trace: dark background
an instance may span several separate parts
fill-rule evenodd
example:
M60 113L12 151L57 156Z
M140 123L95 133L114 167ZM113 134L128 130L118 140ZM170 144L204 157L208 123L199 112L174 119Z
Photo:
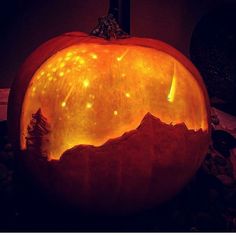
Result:
M10 87L17 71L24 60L31 52L41 44L51 38L66 32L73 31L78 31L89 32L96 25L98 16L106 15L108 10L109 0L101 0L97 1L93 0L35 0L6 0L0 2L0 88ZM202 17L210 11L224 4L232 2L236 3L236 0L131 0L131 34L135 36L157 38L170 44L189 57L189 49L192 33L195 27Z

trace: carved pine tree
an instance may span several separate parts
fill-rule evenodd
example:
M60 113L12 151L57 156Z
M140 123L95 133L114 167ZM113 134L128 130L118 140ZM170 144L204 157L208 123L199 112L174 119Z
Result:
M41 109L39 109L36 113L32 115L32 118L29 125L28 126L27 131L28 131L26 139L26 146L28 151L36 156L44 158L48 158L48 153L47 151L49 143L48 136L50 129L49 122L48 124L47 120L43 115Z

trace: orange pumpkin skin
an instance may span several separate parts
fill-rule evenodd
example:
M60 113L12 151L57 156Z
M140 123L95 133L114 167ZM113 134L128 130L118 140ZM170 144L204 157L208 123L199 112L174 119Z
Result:
M12 86L9 100L8 113L9 131L12 142L16 150L20 150L20 120L15 117L21 117L23 103L27 89L34 74L43 63L57 52L73 45L84 43L88 44L93 43L101 45L137 45L162 51L170 55L178 61L193 75L201 89L204 97L204 104L207 114L207 130L203 131L201 129L197 131L189 130L184 124L168 125L150 114L146 115L138 128L128 132L119 138L109 141L99 147L84 145L77 146L63 153L59 160L42 163L30 156L25 158L33 174L43 187L56 198L87 211L118 213L130 212L153 207L169 199L181 189L192 177L199 167L207 151L210 139L209 116L209 106L208 97L200 75L191 62L175 49L164 43L156 40L141 38L131 38L108 41L81 33L67 33L45 43L29 56L23 65Z

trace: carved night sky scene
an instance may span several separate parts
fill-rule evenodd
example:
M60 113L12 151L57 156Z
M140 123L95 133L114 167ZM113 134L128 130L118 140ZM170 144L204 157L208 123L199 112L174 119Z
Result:
M1 31L0 115L0 231L7 232L174 232L236 232L236 225L236 54L235 1L225 0L186 1L122 0L83 1L79 0L42 1L12 0L1 3L0 18Z

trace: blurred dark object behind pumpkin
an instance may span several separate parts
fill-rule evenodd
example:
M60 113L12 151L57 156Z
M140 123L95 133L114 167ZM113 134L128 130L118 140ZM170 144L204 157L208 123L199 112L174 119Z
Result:
M236 115L236 29L235 25L236 19L236 3L229 4L226 4L211 11L202 18L196 26L193 32L190 48L190 55L193 62L198 68L200 71L207 87L211 102L211 105L233 115Z

